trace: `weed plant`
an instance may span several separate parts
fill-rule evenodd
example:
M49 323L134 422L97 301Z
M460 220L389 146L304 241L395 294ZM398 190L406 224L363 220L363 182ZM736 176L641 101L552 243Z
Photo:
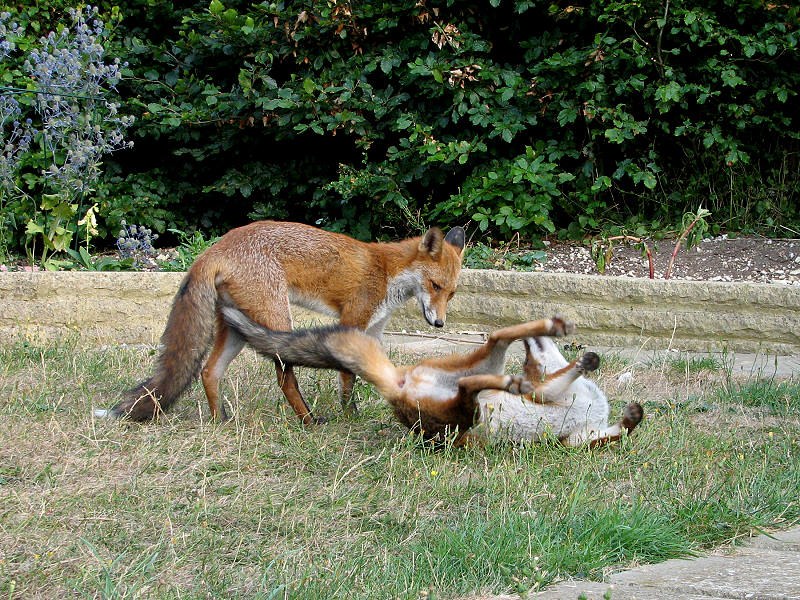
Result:
M431 451L400 427L369 386L358 385L359 417L341 416L333 373L300 371L302 389L318 413L333 417L327 425L302 428L275 385L272 366L247 350L230 368L225 391L235 418L227 424L210 423L203 393L197 385L160 421L142 425L94 420L90 409L114 404L122 390L138 382L152 366L153 348L128 346L83 351L73 344L42 345L17 341L0 348L0 598L275 598L320 599L455 597L479 593L525 593L567 576L597 579L630 565L692 555L760 531L791 526L800 519L797 491L800 487L800 385L795 381L736 380L726 368L707 364L701 372L653 364L638 368L632 381L617 383L618 371L630 366L610 360L596 376L612 401L614 413L633 398L643 403L647 417L634 436L604 449L566 449L556 442Z

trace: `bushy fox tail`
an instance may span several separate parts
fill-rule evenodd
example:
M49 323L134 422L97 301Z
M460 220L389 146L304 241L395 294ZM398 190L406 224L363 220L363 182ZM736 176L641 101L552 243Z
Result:
M184 279L174 299L165 330L161 338L162 349L152 376L124 394L124 399L109 411L96 410L95 415L116 418L125 417L135 421L144 421L152 418L160 411L166 411L176 400L197 375L214 334L217 297L215 282L216 270L204 261L195 263Z
M352 373L373 384L384 397L390 400L398 395L400 387L400 378L396 369L389 360L379 342L359 329L338 325L286 332L269 329L254 322L234 306L223 306L221 310L226 323L235 330L255 349L263 355L284 364L323 369L333 369Z

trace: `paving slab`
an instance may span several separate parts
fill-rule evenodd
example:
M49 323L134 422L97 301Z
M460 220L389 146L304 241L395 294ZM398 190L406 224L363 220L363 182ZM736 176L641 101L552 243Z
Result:
M669 560L662 563L635 568L612 575L609 581L618 587L631 586L644 587L724 598L754 598L768 600L800 599L800 554L793 552L781 552L764 549L748 549L726 556L708 556L693 560Z
M631 362L631 366L658 364L663 361L672 359L714 357L720 364L731 367L732 375L746 378L751 377L766 378L775 377L781 379L800 377L800 356L778 356L756 353L686 352L675 352L668 350L644 350L637 348L628 348L601 346L593 346L586 348L603 355L618 356ZM485 334L476 331L472 331L438 335L421 332L403 332L385 332L384 341L390 351L394 350L414 356L468 352L476 348L486 340ZM523 348L520 343L511 346L509 356L523 357Z
M609 591L612 600L711 600L734 599L763 600L800 600L800 528L784 532L758 536L745 545L730 552L721 552L695 559L675 559L656 564L640 566L616 573L610 576L607 582L595 582L571 580L560 582L542 592L528 596L539 600L576 600L582 595L588 600L602 600ZM483 600L505 600L514 596L499 596Z

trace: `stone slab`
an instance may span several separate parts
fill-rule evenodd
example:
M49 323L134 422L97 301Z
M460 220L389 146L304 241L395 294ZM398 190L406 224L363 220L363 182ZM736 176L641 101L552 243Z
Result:
M785 552L796 552L800 553L800 528L771 534L763 534L756 537L745 544L750 548L775 550Z
M747 549L730 556L715 555L692 560L676 559L623 571L612 575L609 581L618 588L627 585L679 591L685 593L727 598L751 598L763 600L800 600L800 553Z
M730 600L730 597L722 596L711 596L703 594L686 593L681 591L649 587L621 585L613 585L605 583L587 582L574 582L570 581L560 583L553 587L537 594L529 594L529 600L577 600L581 598L588 600L605 600L606 594L610 591L610 600ZM504 597L488 598L485 600L504 600L505 596ZM508 600L518 600L519 596L513 597L509 595Z
M800 287L769 284L675 281L544 273L520 273L464 269L458 292L448 307L447 331L492 329L556 313L564 314L578 325L577 339L584 345L709 352L729 351L791 356L800 355L800 328L796 327L800 309ZM68 336L75 337L84 345L119 343L156 343L164 327L172 299L184 273L82 272L32 273L1 272L0 277L0 335L5 339L20 336L29 340L45 340ZM387 328L437 332L425 325L416 302L412 300L397 312ZM294 318L301 325L325 321L310 313L297 311Z
M788 531L760 535L733 550L694 559L675 559L656 564L645 565L613 574L606 582L571 580L559 582L543 591L529 596L538 600L576 600L582 595L588 600L603 600L606 593L610 590L612 600L719 600L728 599L769 600L800 600L800 527ZM473 600L511 600L514 596L476 596Z

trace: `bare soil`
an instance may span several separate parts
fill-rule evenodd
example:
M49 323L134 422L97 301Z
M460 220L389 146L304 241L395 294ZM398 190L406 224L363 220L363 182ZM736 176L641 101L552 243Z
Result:
M723 281L740 281L800 286L800 239L771 239L760 237L730 237L722 235L707 239L689 250L682 245L676 256L670 278L678 280ZM536 270L547 272L590 274L600 274L588 248L578 244L563 242L545 242L547 258ZM602 275L608 276L649 277L648 259L632 244L614 243L612 255ZM653 256L655 279L663 279L675 246L675 240L647 241Z

